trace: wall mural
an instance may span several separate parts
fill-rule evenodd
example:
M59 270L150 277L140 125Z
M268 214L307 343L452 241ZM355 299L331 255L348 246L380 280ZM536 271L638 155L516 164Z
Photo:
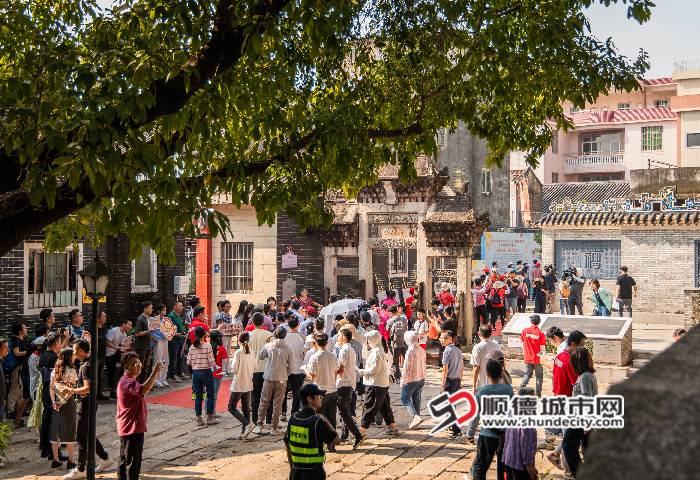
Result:
M563 198L560 203L552 204L549 212L615 212L642 213L658 211L664 212L685 211L700 211L700 199L694 198L690 198L683 201L676 198L676 186L668 186L659 191L658 195L641 194L640 199L611 198L601 203L580 201L572 202L571 198Z

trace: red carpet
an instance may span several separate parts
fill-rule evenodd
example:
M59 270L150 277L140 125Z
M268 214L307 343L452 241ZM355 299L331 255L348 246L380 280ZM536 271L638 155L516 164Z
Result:
M194 401L192 397L191 381L183 381L179 386L178 390L154 396L150 395L160 390L151 390L151 394L146 396L146 403L166 405L187 408L194 410ZM230 392L231 379L223 381L220 387L215 409L217 413L227 412ZM203 409L206 407L203 403Z

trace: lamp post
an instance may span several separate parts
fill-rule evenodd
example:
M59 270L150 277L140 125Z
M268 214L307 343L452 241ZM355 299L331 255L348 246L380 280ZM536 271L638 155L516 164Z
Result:
M98 379L98 361L97 357L98 343L98 331L97 320L99 300L106 295L106 290L111 274L111 270L99 260L99 254L95 254L95 260L78 273L82 279L86 294L92 301L92 322L90 330L91 335L90 360L90 385L88 407L88 422L86 479L95 480L96 422L97 397Z

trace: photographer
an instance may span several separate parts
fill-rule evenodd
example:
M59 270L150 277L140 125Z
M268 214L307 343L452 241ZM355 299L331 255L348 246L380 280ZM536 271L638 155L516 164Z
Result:
M583 289L586 279L581 268L577 268L572 266L570 270L570 277L568 281L570 291L568 299L569 313L572 315L576 315L575 309L578 308L578 314L583 316L582 303L582 295Z
M546 309L547 313L552 314L554 313L557 294L556 293L557 273L556 266L550 265L544 268L546 273L544 277L545 279L547 289L546 302Z

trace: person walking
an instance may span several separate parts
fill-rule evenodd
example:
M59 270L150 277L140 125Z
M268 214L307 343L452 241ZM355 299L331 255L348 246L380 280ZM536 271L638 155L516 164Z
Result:
M554 312L557 295L557 291L556 286L557 282L556 271L556 267L550 265L545 267L545 272L544 279L547 292L546 297L546 313L553 314Z
M572 272L568 281L570 289L568 300L569 310L570 315L576 315L576 309L578 309L578 315L583 315L582 304L582 299L583 289L586 279L581 268L576 268L575 273Z
M278 326L273 333L272 340L259 352L258 360L266 360L263 375L263 384L261 398L257 416L258 421L253 433L262 434L263 421L269 407L272 403L271 436L280 435L284 433L278 426L282 410L283 399L286 395L286 388L289 375L293 367L292 350L286 345L285 338L287 334L287 329Z
M506 279L506 289L504 306L505 310L506 322L510 321L511 310L513 314L518 313L518 290L520 286L520 281L518 281L516 277L517 273L516 270L511 270Z
M286 343L292 353L292 370L288 377L288 381L287 390L292 392L292 398L291 413L294 413L301 408L301 403L299 395L299 390L304 383L305 374L301 368L304 358L304 354L305 338L299 332L299 320L290 311L290 316L287 321L287 325L289 329L286 339ZM286 403L287 399L285 394L284 402Z
M546 339L545 335L538 327L541 321L540 315L535 314L530 317L531 326L522 330L520 338L523 344L524 360L526 367L526 371L520 386L522 388L527 386L534 372L536 384L535 389L537 397L541 397L543 380L543 371L541 361L541 357L546 351Z
M594 279L589 284L591 289L593 292L593 296L587 298L595 303L593 314L595 316L610 316L612 309L613 293L605 288L601 288L599 281L600 280Z
M134 337L132 345L134 352L138 355L142 365L139 379L139 383L145 383L151 366L151 356L152 334L154 330L149 329L148 320L153 310L153 304L149 301L145 301L141 303L142 314L137 319L134 325Z
M637 295L637 285L634 279L628 275L628 267L622 266L620 269L620 274L617 279L616 284L616 289L615 298L617 299L619 307L619 316L623 317L623 309L626 309L630 317L632 317L632 301Z
M527 301L528 296L529 298L529 286L525 283L524 278L521 274L517 274L516 278L520 283L517 290L517 309L519 313L524 313L526 309Z
M392 304L389 308L391 317L387 324L392 348L391 349L393 355L392 364L392 373L396 383L400 383L401 374L400 365L401 360L405 355L407 347L404 336L408 330L407 320L405 316L399 315L397 306Z
M192 380L195 396L195 412L198 426L205 426L220 423L214 417L214 407L216 395L213 390L214 384L212 371L216 369L216 364L211 344L204 341L206 333L205 329L201 326L197 326L194 330L195 339L190 347L188 354L187 363L193 370ZM202 418L202 410L203 396L206 391L206 408L207 418L206 423Z
M405 355L404 362L403 373L401 377L401 385L402 389L401 398L402 403L412 417L412 420L408 427L409 430L416 429L424 420L420 417L421 405L421 396L427 374L426 365L426 352L419 344L420 338L417 332L411 331L406 333L405 337L408 347Z
M559 301L560 309L560 313L563 315L569 315L568 299L570 292L570 288L567 281L565 276L562 276L557 285L557 297Z
M120 453L118 461L117 474L118 480L139 480L144 444L144 436L147 429L147 406L144 398L151 390L156 378L162 367L160 363L155 364L152 372L144 384L139 383L137 379L141 374L142 364L136 352L127 352L122 357L120 362L124 369L124 373L119 382L117 389L117 413L116 418L117 432L120 438Z
M255 426L251 421L251 391L253 387L252 379L255 366L255 360L249 347L249 332L241 332L238 337L238 343L239 347L234 354L231 370L233 377L230 389L231 393L228 405L228 412L241 422L241 433L234 438L238 439L247 438L253 430ZM237 406L240 401L242 412L238 410Z
M53 456L51 467L57 468L63 465L58 459L59 443L66 445L68 453L68 461L67 466L69 470L75 469L74 456L74 448L76 440L76 433L77 423L75 398L70 390L75 387L77 380L77 373L74 367L75 363L75 356L72 348L65 347L60 350L55 366L51 375L49 394L51 399L52 411L51 434L51 444Z
M340 348L338 352L338 374L336 384L338 400L337 401L338 408L343 424L343 437L348 438L346 432L352 434L354 438L353 449L358 448L365 438L359 430L354 419L351 406L354 392L357 382L357 355L351 344L352 340L352 330L349 328L341 328L338 335L338 344Z
M531 271L530 278L533 285L537 282L537 281L542 275L542 271L538 262L534 262L534 267ZM532 296L533 301L535 300L534 289L534 285L533 288L533 298Z
M365 398L361 423L361 435L365 435L367 430L374 420L379 411L389 427L388 433L396 436L400 433L395 423L389 395L389 375L386 357L388 348L380 333L374 329L365 333L365 346L363 352L369 350L364 364L364 368L359 371L364 378L364 382L367 392Z
M414 324L414 330L417 334L419 338L418 343L421 348L425 351L427 350L427 343L429 328L430 326L428 317L426 315L425 309L419 307L416 311L416 321Z
M183 354L183 350L185 335L184 325L181 316L183 309L182 302L176 301L171 312L168 315L168 317L176 327L176 331L168 342L168 354L169 358L167 378L171 380L175 383L181 383L184 379L182 368L182 363L180 360Z
M229 370L229 356L231 351L232 339L233 337L238 335L242 330L242 324L234 322L234 319L230 312L232 306L230 300L223 300L221 303L221 307L222 311L218 313L215 320L217 328L218 329L225 325L234 325L238 326L232 334L222 334L222 345L226 352L226 357L222 367L224 373L228 374Z
M498 451L499 442L499 438L502 433L499 429L482 427L478 438L477 451L471 470L473 480L484 480L493 460L494 455L497 459L497 473L496 477L500 479L504 478L505 468L502 459L502 454ZM475 395L478 407L480 407L482 398L495 395L512 397L514 394L512 386L502 384L501 381L503 366L497 360L488 360L484 368L489 383L476 389Z
M78 453L78 460L76 466L67 474L63 476L63 480L78 479L86 477L89 411L88 413L91 374L90 365L90 343L84 339L76 341L73 347L76 359L80 362L77 377L76 387L68 389L75 398L77 419L77 432L76 441ZM104 448L99 439L95 437L95 452L100 461L95 469L95 473L100 473L115 463Z
M492 330L496 330L496 322L500 317L502 325L505 319L504 296L505 298L505 285L502 281L498 280L493 283L493 285L489 293L489 300L491 304L490 323Z
M161 362L164 366L157 378L154 386L157 388L161 388L168 387L167 374L169 363L169 349L167 339L161 330L158 328L153 330L151 335L153 342L153 362ZM150 318L157 319L159 324L163 321L167 312L165 304L159 304L154 307L155 316Z
M491 285L490 281L484 285L482 278L476 278L474 281L474 287L472 288L472 292L474 300L475 318L478 325L487 324L489 321L489 313L486 306L486 299L485 297L490 289Z
M578 347L570 353L570 363L574 373L578 376L572 390L572 396L575 397L581 396L594 397L598 395L598 386L592 359L587 349L583 347ZM578 468L581 462L581 458L579 454L579 446L585 456L590 431L585 431L580 428L569 428L565 431L562 444L563 452L571 471L571 474L576 478Z
M214 407L212 411L215 418L219 418L216 414L216 402L218 397L218 393L223 379L224 367L228 365L228 356L227 351L223 344L225 336L221 334L218 330L211 330L210 335L210 342L212 350L213 351L216 365L215 369L212 373L213 379L213 393L214 399L213 403Z
M473 376L472 385L472 393L475 393L477 389L488 384L488 378L485 368L489 355L492 351L500 349L500 345L491 340L492 330L489 325L482 325L479 329L479 336L481 341L473 347L470 363L472 367ZM466 443L470 444L474 444L474 438L479 422L480 416L478 414L467 423Z
M442 387L441 392L446 392L452 394L460 390L463 376L463 358L461 350L454 344L454 333L449 330L442 330L440 338L440 342L445 348L443 354L443 358ZM459 426L453 425L451 428L452 431L451 438L456 438L462 434Z
M341 373L338 360L332 352L328 350L328 336L324 333L318 332L314 334L314 339L317 350L310 358L306 370L308 378L318 385L319 388L325 391L323 401L318 413L324 415L328 420L331 425L335 428L337 425L338 396L336 384L336 375Z
M321 406L325 392L315 384L304 384L299 392L303 408L299 411L291 415L284 438L286 453L290 468L289 480L326 480L326 473L323 465L325 461L325 444L333 448L340 443L340 439L336 431L329 421L316 413Z

